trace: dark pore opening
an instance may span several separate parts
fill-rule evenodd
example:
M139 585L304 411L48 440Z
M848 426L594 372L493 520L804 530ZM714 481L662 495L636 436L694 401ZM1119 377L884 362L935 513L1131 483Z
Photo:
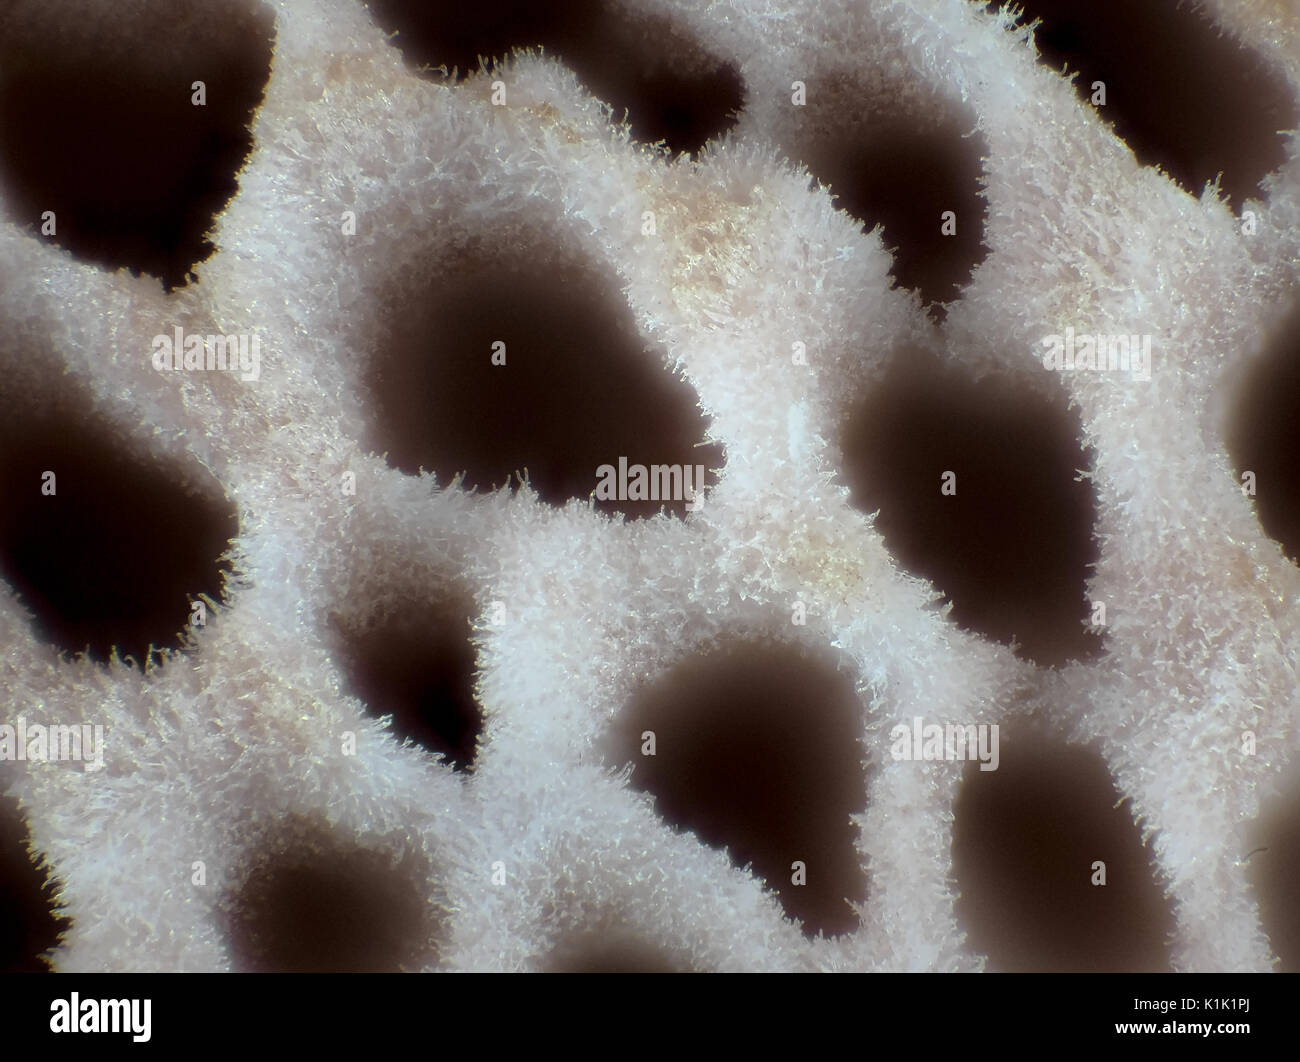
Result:
M866 902L867 882L856 847L857 830L849 817L866 809L867 797L859 704L849 672L837 672L834 662L785 645L740 641L687 659L636 695L609 738L609 760L613 765L632 764L631 785L654 796L658 814L672 828L691 831L705 844L726 850L735 866L750 866L778 896L787 914L801 923L806 935L846 933L856 928L859 919L847 901ZM654 755L646 754L648 732L653 732Z
M340 654L351 693L361 699L374 716L391 715L394 735L400 740L409 739L434 754L443 756L456 771L468 771L473 765L483 724L482 712L474 695L476 653L470 638L470 618L475 609L470 599L451 597L420 607L413 604L395 609L386 618L363 629L336 619Z
M1092 484L1078 475L1091 467L1092 457L1080 447L1081 427L1063 394L1049 398L1017 381L975 378L919 354L897 358L879 385L851 413L843 434L844 476L854 507L872 514L889 550L907 571L930 580L952 606L951 617L960 627L1007 644L1018 643L1019 656L1045 666L1098 655L1102 638L1086 629L1092 611L1085 595L1086 579L1100 552L1092 534L1098 506Z
M48 404L12 391L0 395L0 494L7 500L0 508L0 573L32 613L39 636L72 655L86 650L93 659L106 663L113 650L144 663L154 649L179 648L191 619L191 601L202 595L220 602L229 565L221 559L238 530L237 512L216 480L196 462L158 459L124 437L124 433L73 395Z
M589 264L574 264L537 246L502 256L495 241L463 254L454 274L430 280L425 296L391 314L389 338L371 359L369 381L373 404L371 446L402 472L432 471L444 485L463 470L465 488L490 489L507 484L522 470L543 500L553 505L595 496L597 510L640 518L658 513L686 516L688 469L694 489L702 471L708 487L724 459L721 446L702 444L708 427L692 388L663 365L663 353L643 338L615 282ZM642 465L657 497L641 497L633 482L635 465ZM650 476L653 467L676 469L676 474ZM620 458L626 459L627 477L619 477ZM609 498L599 492L602 482L609 485Z
M1293 563L1300 557L1300 331L1300 313L1294 313L1267 351L1244 370L1225 432L1225 443L1242 488L1253 495L1254 506L1262 530L1279 544Z
M998 769L985 772L975 762L968 766L954 807L953 868L960 894L956 910L972 948L988 957L991 972L1108 972L1169 971L1169 943L1176 929L1172 905L1157 883L1154 860L1125 806L1116 806L1119 797L1103 759L1094 751L1056 741L1029 727L1001 727ZM1105 884L1093 884L1099 880L1096 862L1104 863Z
M687 972L686 967L674 961L660 948L629 934L601 932L574 935L558 944L549 958L546 972L561 973L672 973Z
M9 797L0 797L0 973L25 973L50 972L50 967L44 956L59 944L62 936L71 928L71 920L56 914L55 899L59 887L55 881L47 881L45 859L34 860L29 847L31 838L27 822L17 800Z
M1079 73L1074 86L1082 99L1092 101L1095 82L1104 82L1105 104L1096 108L1144 165L1158 165L1190 193L1199 195L1203 184L1223 172L1221 187L1239 208L1245 198L1259 195L1259 182L1285 162L1285 140L1277 133L1297 127L1297 111L1285 78L1258 54L1236 43L1191 3L1174 0L1015 0L1024 11L1022 22L1043 21L1035 36L1042 62L1053 69Z
M240 883L225 899L227 932L236 970L243 972L350 972L365 973L417 971L436 962L446 934L441 914L425 898L426 867L421 857L408 849L398 859L348 838L333 836L324 825L291 822L262 849L251 853L238 879Z
M1282 795L1265 802L1242 857L1255 890L1264 930L1279 964L1276 968L1279 972L1300 973L1300 876L1300 773L1294 772L1291 782Z
M735 66L711 56L666 20L634 16L603 0L503 0L489 4L465 4L452 0L373 0L370 6L377 24L390 33L409 64L419 68L447 67L463 78L479 70L479 57L497 63L517 48L540 48L571 68L591 94L612 106L614 120L623 120L625 110L634 138L644 143L664 141L673 153L697 154L704 144L731 128L744 104L744 85Z
M215 250L205 233L239 187L236 177L254 142L249 127L269 79L274 20L267 8L247 2L178 5L156 0L131 8L131 36L76 33L38 4L24 3L0 27L0 173L12 219L94 265L157 276L168 291L194 278L193 268ZM106 9L92 3L95 20L107 20ZM66 5L59 5L58 18L69 19Z
M865 121L856 116L861 107L853 107L853 115L803 146L801 156L811 173L828 187L838 206L870 230L880 224L885 247L894 255L892 275L899 285L914 291L942 317L942 305L954 301L988 251L983 244L985 202L981 195L982 153L987 150L981 137L972 135L975 120L951 112L935 123L899 117L880 101L868 101Z

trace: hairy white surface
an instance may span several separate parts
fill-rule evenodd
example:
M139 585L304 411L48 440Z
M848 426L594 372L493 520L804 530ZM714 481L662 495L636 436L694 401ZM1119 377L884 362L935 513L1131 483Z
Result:
M879 3L638 1L741 70L748 101L738 126L694 161L671 161L634 143L559 62L531 53L458 83L416 78L358 2L281 0L273 68L239 191L219 220L201 282L164 297L155 279L95 269L10 222L0 223L0 311L9 333L4 387L44 387L16 355L47 344L126 436L204 464L239 508L238 582L190 647L153 672L56 658L0 583L0 632L10 704L108 724L108 767L92 775L57 764L2 765L4 788L20 798L75 924L54 959L59 970L230 969L219 903L245 853L287 843L275 823L300 813L380 851L416 850L428 863L424 893L449 911L436 969L536 969L565 934L616 924L696 969L980 969L954 913L951 812L962 764L891 762L889 728L913 717L999 723L1044 710L1080 741L1096 739L1133 816L1144 825L1177 911L1177 969L1265 970L1273 960L1242 865L1241 831L1300 747L1295 666L1300 575L1261 530L1220 443L1214 401L1224 373L1256 351L1299 273L1300 161L1295 150L1256 208L1268 220L1253 243L1214 193L1191 197L1137 160L1059 76L1035 63L1031 41L964 0L883 0ZM529 493L475 494L393 470L366 449L365 361L402 305L419 297L440 254L488 227L517 225L536 246L605 263L609 283L694 388L728 459L701 513L622 523L575 502L552 509ZM1152 380L1102 373L1062 375L1095 456L1101 551L1088 596L1108 603L1105 655L1055 671L1035 668L950 622L931 587L902 571L841 486L837 428L900 344L945 353L1043 385L1039 339L1066 324L1125 333L1136 319L1156 336ZM642 677L736 632L840 649L856 670L870 786L858 847L871 889L856 933L809 941L757 879L656 817L652 803L601 761L596 743ZM789 104L792 79L817 89L839 76L869 95L883 84L914 86L914 120L965 107L986 142L987 256L940 327L891 278L879 231L865 234L780 151L802 118ZM328 628L334 614L362 623L455 581L474 595L485 728L474 773L467 777L391 736L343 687ZM148 338L177 324L193 332L255 331L264 337L260 380L153 371ZM1295 7L1260 2L1211 5L1240 40L1277 56L1300 93ZM78 10L73 26L110 42L131 30L137 6L48 3ZM808 626L789 624L794 599L808 602ZM1239 755L1244 729L1258 734L1259 755ZM207 862L207 887L189 884L194 860ZM490 104L491 81L507 84L508 106ZM806 343L809 366L791 363L792 341ZM339 753L343 732L357 733L357 756ZM342 211L357 213L356 235L340 233ZM356 472L356 497L339 492L343 472Z

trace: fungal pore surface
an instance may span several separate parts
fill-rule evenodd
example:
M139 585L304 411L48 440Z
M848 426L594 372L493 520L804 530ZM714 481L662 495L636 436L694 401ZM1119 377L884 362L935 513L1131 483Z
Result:
M957 0L619 0L474 4L388 0L8 0L0 14L0 858L5 968L61 970L1297 971L1298 532L1300 7L1290 0L1034 2L1022 8Z

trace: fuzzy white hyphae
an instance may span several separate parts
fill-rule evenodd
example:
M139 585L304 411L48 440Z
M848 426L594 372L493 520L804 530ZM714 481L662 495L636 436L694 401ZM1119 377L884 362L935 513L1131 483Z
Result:
M952 856L955 801L984 744L971 756L891 755L891 734L923 724L1003 737L991 778L1015 766L1017 722L1044 719L1060 740L1096 747L1141 831L1175 918L1170 963L1179 970L1267 970L1275 958L1244 859L1263 797L1282 785L1300 747L1295 670L1300 575L1261 528L1222 443L1224 393L1282 319L1300 270L1300 165L1294 145L1253 202L1231 204L1143 165L1067 79L1037 61L1031 37L1010 18L964 0L624 1L616 10L647 15L740 72L746 100L736 125L694 157L669 158L638 143L559 58L531 51L457 81L415 68L360 1L275 3L274 54L250 154L194 282L165 294L156 278L85 261L0 204L0 382L8 412L78 393L110 427L106 451L129 445L200 475L239 515L229 584L159 667L58 656L14 589L0 582L1 722L103 726L102 770L49 758L0 761L0 787L19 801L72 925L52 959L58 970L228 970L273 937L276 859L354 870L340 892L383 911L394 952L357 958L375 968L545 970L588 940L620 941L615 959L705 970L974 970L987 963L959 914ZM689 502L705 477L697 459L611 450L564 506L546 505L529 488L478 490L390 466L374 411L371 366L437 284L470 255L546 270L593 262L603 298L625 306L658 370L689 382L726 461L710 463L703 504L626 522L602 507L653 485ZM850 503L839 440L851 410L905 348L1020 381L1022 393L1067 396L1091 453L1099 555L1085 596L1106 607L1101 655L1057 668L1037 667L936 608L937 589L902 570L871 518ZM868 803L855 814L855 858L870 883L850 933L806 935L760 878L666 820L609 753L609 735L646 682L733 639L834 658L852 686ZM793 160L802 138L893 106L919 126L962 113L983 143L984 256L941 321L890 276L893 258L879 230L865 231ZM345 643L452 591L468 595L484 724L472 773L395 738L347 682ZM134 63L152 4L22 0L5 16L57 25L66 47L95 47ZM1202 12L1274 65L1300 99L1300 14L1283 3L1222 1ZM223 372L164 349L182 335L238 342ZM174 32L220 42L229 4L201 3ZM603 395L620 416L640 413L634 390ZM160 550L164 533L143 524L141 550ZM792 706L788 726L796 734L816 706ZM516 372L513 350L492 371ZM1245 210L1263 222L1243 236Z

